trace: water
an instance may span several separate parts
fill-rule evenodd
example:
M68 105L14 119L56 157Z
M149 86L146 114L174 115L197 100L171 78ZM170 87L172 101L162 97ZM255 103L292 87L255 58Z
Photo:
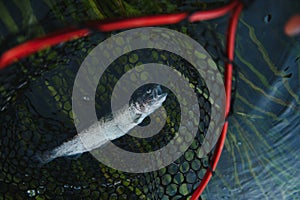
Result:
M292 12L300 9L300 4L281 3L276 5L270 1L255 2L253 6L244 12L239 25L237 40L236 58L239 68L239 74L236 98L234 108L234 113L230 119L229 131L224 149L215 175L210 182L204 193L204 199L299 199L300 185L298 180L300 176L300 151L299 147L300 141L300 104L299 100L300 92L299 61L300 45L299 38L289 38L282 33L284 24ZM268 15L273 16L268 18L268 24L265 20Z

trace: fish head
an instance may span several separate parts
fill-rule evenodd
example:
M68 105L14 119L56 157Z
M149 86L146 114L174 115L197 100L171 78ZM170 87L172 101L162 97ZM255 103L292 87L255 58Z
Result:
M156 84L147 84L137 89L132 96L131 102L133 106L134 106L138 113L145 117L149 115L161 106L162 106L162 103L166 100L167 94L168 93L163 93L163 92L160 85Z

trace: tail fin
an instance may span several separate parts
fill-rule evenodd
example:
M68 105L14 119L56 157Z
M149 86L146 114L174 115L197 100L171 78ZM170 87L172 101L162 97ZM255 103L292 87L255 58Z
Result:
M47 151L43 152L38 152L34 155L33 159L37 164L38 167L41 167L46 164L52 161L55 157L53 157L51 151Z

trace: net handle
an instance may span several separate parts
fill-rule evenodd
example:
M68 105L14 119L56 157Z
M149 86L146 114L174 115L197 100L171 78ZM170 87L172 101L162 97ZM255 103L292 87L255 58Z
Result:
M244 5L238 0L232 0L230 3L220 8L206 11L198 11L191 14L187 13L167 14L131 18L108 22L96 22L89 24L103 32L106 32L141 27L150 26L169 25L178 23L184 20L188 20L190 22L194 22L213 19L223 16L231 11L231 17L228 28L227 35L226 52L229 62L226 63L225 68L225 92L226 96L225 111L225 119L227 118L230 111L232 83L232 75L233 67L232 62L234 58L234 53L235 37L239 16ZM21 59L29 56L39 51L58 44L60 43L87 36L91 33L89 29L85 28L67 28L67 29L34 39L30 40L12 48L3 53L0 58L0 70ZM223 149L228 127L228 121L226 120L224 124L221 134L216 145L211 163L199 185L194 192L190 200L197 200L204 190L212 176L220 158L221 153Z

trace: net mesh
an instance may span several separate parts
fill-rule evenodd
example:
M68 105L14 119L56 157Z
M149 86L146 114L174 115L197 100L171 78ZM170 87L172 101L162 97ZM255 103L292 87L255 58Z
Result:
M2 198L21 199L33 198L44 199L80 199L84 198L99 199L180 199L189 197L199 184L209 165L211 153L207 154L205 158L199 158L199 151L211 119L210 114L211 103L209 99L209 93L204 81L190 64L185 60L169 52L153 49L146 49L133 51L120 57L112 63L100 79L97 89L95 105L97 114L99 118L110 112L110 100L113 88L120 76L136 66L147 63L161 63L176 69L189 81L190 85L197 94L200 111L200 121L197 135L189 149L177 160L165 168L153 172L136 174L122 172L108 167L99 162L89 153L85 153L76 158L59 158L41 167L36 167L33 157L36 152L52 149L67 140L72 138L76 134L71 102L72 90L76 74L83 60L94 47L113 33L103 33L95 32L89 36L60 44L37 53L10 66L1 72L0 81L1 136L0 141L0 191ZM160 135L146 139L137 139L127 135L114 141L116 145L133 152L144 152L157 149L167 144L177 131L180 121L180 110L175 96L170 91L170 96L166 102L165 108L168 115L168 119ZM207 50L218 65L219 70L223 73L223 64L224 58L218 41L205 23L195 23L191 24L181 24L167 27L187 34L198 42ZM88 103L91 97L82 95L82 103Z

